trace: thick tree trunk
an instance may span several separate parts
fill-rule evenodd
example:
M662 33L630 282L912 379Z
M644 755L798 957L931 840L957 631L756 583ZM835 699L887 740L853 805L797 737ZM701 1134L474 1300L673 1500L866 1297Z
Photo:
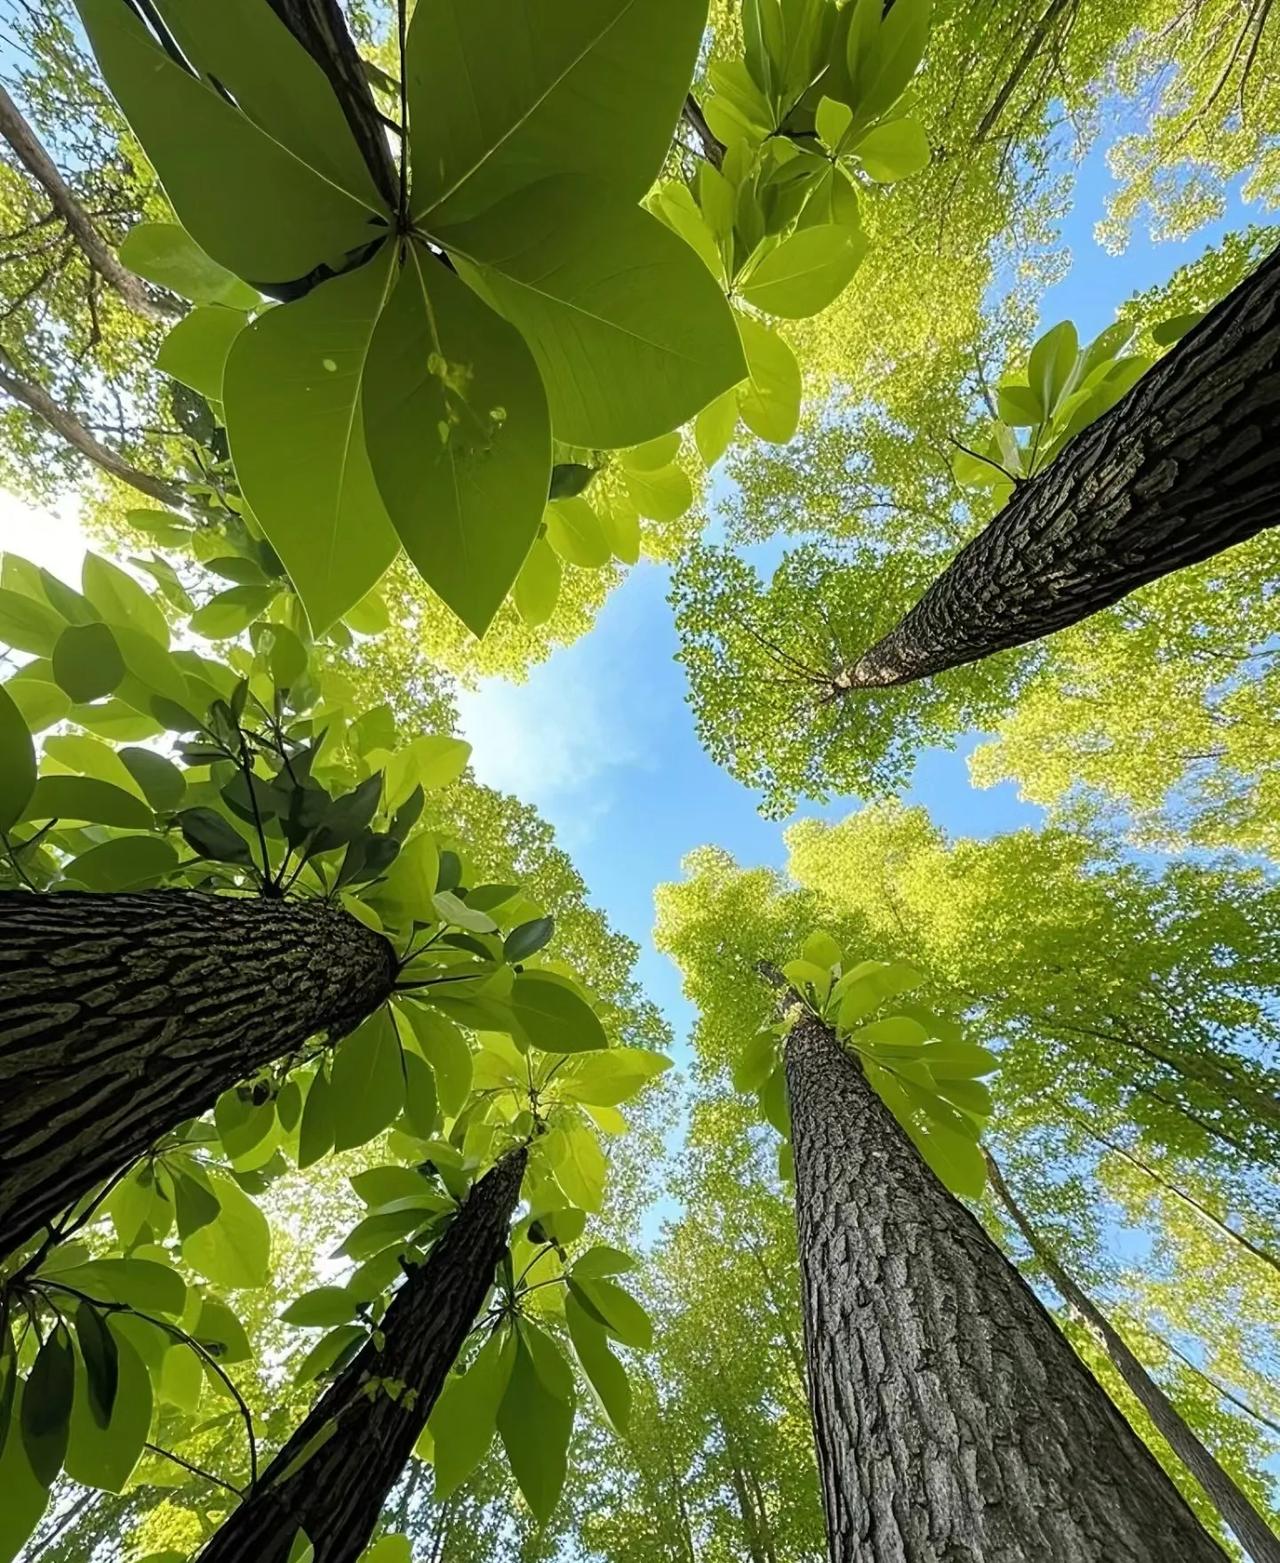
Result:
M28 173L40 184L90 264L136 314L153 321L171 321L184 315L186 306L165 295L151 292L141 279L122 265L73 191L68 186L35 133L5 89L0 84L0 132Z
M327 1390L260 1478L255 1488L198 1555L200 1563L286 1563L299 1527L314 1545L316 1563L353 1563L367 1545L387 1497L404 1467L493 1282L495 1268L505 1248L528 1154L522 1147L505 1155L473 1188L453 1222L419 1268L411 1270L382 1322L383 1349L369 1342ZM372 1380L400 1380L407 1387L395 1399L383 1392L367 1393L363 1387ZM292 1475L283 1475L303 1450L331 1424L335 1429Z
M1280 1563L1280 1541L1226 1470L1202 1443L1107 1318L1065 1270L1039 1236L1011 1192L994 1157L986 1155L991 1183L998 1199L1060 1293L1099 1334L1115 1368L1181 1462L1193 1474L1254 1563Z
M968 1211L941 1186L833 1033L813 1016L795 1026L785 1050L796 1169L797 1211L810 1397L832 1563L1171 1563L1223 1563L1224 1556L1024 1283Z
M320 1032L342 1036L375 1010L391 994L397 962L390 943L343 912L317 902L233 897L163 890L122 894L0 892L0 1258L185 1119L209 1109L221 1091Z
M1046 470L1021 486L999 515L959 553L919 601L890 632L832 680L831 695L910 682L1046 636L1113 604L1143 584L1212 556L1280 522L1280 254L1278 249L1149 371L1118 404L1071 441Z

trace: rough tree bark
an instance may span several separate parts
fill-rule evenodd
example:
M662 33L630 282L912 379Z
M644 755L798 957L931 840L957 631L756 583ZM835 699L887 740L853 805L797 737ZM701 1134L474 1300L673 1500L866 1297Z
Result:
M942 1187L832 1032L813 1016L794 1027L785 1052L791 1110L809 1390L832 1563L1167 1563L1223 1563L1223 1555L1031 1292L968 1211Z
M24 377L7 353L0 347L0 391L19 402L33 412L69 444L102 470L170 508L182 510L187 499L180 490L166 481L138 469L96 438L79 420L53 400L44 388Z
M377 187L393 211L399 204L399 180L388 144L385 125L375 106L363 65L337 0L268 0L273 10L325 71Z
M474 1186L454 1221L420 1267L412 1268L382 1322L383 1348L368 1343L327 1390L262 1475L256 1486L198 1555L200 1563L286 1563L295 1534L300 1527L315 1547L315 1563L354 1563L367 1544L389 1493L404 1467L492 1283L495 1267L505 1248L527 1158L524 1147L508 1153ZM399 1380L414 1394L366 1393L364 1386L372 1379ZM284 1475L297 1456L332 1423L335 1429L295 1473Z
M832 677L828 696L910 682L1046 636L1106 608L1147 582L1210 557L1280 522L1280 253L1278 249L1147 373L1116 406L1077 436L1045 470L1021 486L998 516L956 556L919 601L885 637Z
M0 1258L184 1120L209 1108L221 1091L320 1032L341 1036L373 1012L390 995L396 974L396 956L388 941L340 910L314 902L214 896L185 890L115 894L0 892Z
M1225 1469L1199 1439L1107 1318L1060 1264L1051 1250L1045 1245L1008 1187L996 1159L987 1153L987 1165L994 1193L1064 1299L1072 1305L1101 1337L1105 1350L1122 1378L1179 1459L1195 1477L1254 1563L1280 1563L1280 1541Z
M27 172L41 185L89 263L137 315L158 322L175 320L185 313L186 305L148 289L143 280L123 266L55 165L40 140L5 89L0 84L0 131Z

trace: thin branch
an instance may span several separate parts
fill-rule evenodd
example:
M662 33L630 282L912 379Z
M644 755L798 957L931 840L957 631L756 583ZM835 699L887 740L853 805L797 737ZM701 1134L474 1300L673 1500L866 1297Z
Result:
M0 84L0 132L28 173L41 185L52 201L54 209L75 239L90 265L119 295L134 312L152 321L174 320L186 312L177 300L151 293L141 279L124 267L98 231L88 213L63 178L42 144L4 87Z
M230 1492L239 1498L244 1498L244 1491L214 1474L191 1462L171 1451L148 1441L144 1443L144 1448L171 1461L191 1473Z
M42 387L26 379L6 351L0 348L0 391L28 408L69 444L102 470L169 508L181 510L186 504L185 496L173 485L133 466L115 451L104 445L72 414L56 403Z
M713 133L696 98L690 93L686 98L682 111L682 118L692 129L698 141L702 156L717 170L722 169L726 148Z

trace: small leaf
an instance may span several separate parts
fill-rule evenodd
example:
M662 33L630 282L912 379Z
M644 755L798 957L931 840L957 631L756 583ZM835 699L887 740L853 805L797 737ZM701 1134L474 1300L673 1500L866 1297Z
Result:
M554 917L542 917L518 925L506 936L503 946L503 953L506 960L513 964L525 960L545 946L553 936L555 926Z
M53 650L52 667L57 683L73 701L88 702L101 698L115 690L125 675L125 664L115 636L107 625L98 622L81 625L69 625L62 631Z
M27 1380L21 1406L21 1434L31 1467L40 1483L48 1487L61 1471L68 1441L75 1380L75 1356L69 1331L59 1322L40 1346Z
M176 817L184 839L198 856L221 862L251 864L253 859L249 844L221 816L209 808L199 807L181 811Z
M344 1287L330 1285L317 1288L298 1297L280 1315L281 1321L303 1327L330 1327L348 1323L356 1317L357 1301Z
M219 304L241 311L255 309L262 301L257 292L205 254L178 224L143 222L131 229L118 251L120 261L136 274L197 304Z
M81 1301L75 1313L76 1330L87 1375L87 1393L91 1412L99 1427L108 1428L116 1398L119 1379L119 1354L115 1338L111 1333L103 1316L90 1302Z
M608 1042L599 1019L583 997L550 974L538 971L527 971L516 975L509 1001L520 1027L530 1043L544 1051L566 1053L607 1047Z
M36 763L32 738L21 713L5 688L0 687L0 831L7 831L22 817L36 785Z

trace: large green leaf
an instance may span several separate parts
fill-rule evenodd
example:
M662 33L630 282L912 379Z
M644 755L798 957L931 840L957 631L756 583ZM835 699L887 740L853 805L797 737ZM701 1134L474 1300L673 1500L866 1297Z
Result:
M281 284L306 277L322 264L336 265L386 233L386 223L370 205L352 196L256 125L213 88L178 65L154 42L134 10L120 0L75 0L104 77L156 169L183 227L206 253L246 281L264 285Z
M654 216L615 197L606 186L568 177L549 179L511 196L473 221L441 231L440 240L459 261L463 276L487 295L524 335L537 361L548 395L556 438L587 447L609 448L636 445L676 428L747 372L731 313L717 284L691 249Z
M57 1323L38 1348L21 1403L20 1429L32 1470L44 1485L49 1486L61 1470L67 1447L76 1373L74 1350L70 1333L65 1324Z
M607 1048L608 1042L599 1020L584 998L552 974L539 971L526 971L516 975L508 1000L527 1040L544 1051L566 1053Z
M825 223L799 229L767 253L749 272L739 288L744 299L766 313L792 319L807 318L826 308L847 286L867 250L864 236L841 224Z
M744 423L760 438L777 443L787 443L795 433L799 421L802 391L801 369L794 353L778 333L751 316L739 315L738 322L751 378L739 393L739 406Z
M597 569L607 564L612 556L611 544L602 522L590 504L581 496L559 499L546 507L546 541L561 558L582 568Z
M213 400L221 401L225 365L232 343L246 324L246 316L241 312L218 305L205 305L192 310L167 335L157 355L155 367Z
M330 83L323 70L264 0L220 0L213 6L206 0L156 0L157 6L181 47L201 72L218 81L256 124L323 176L374 210L383 203Z
M644 1048L618 1047L585 1056L573 1071L560 1071L561 1089L565 1095L584 1103L603 1106L617 1105L638 1093L646 1083L671 1067L671 1059Z
M17 1425L21 1419L26 1386L19 1381L12 1413L14 1425L0 1452L0 1563L12 1563L37 1525L48 1503L48 1489L35 1475L23 1440L17 1433Z
M366 1143L394 1120L404 1104L404 1078L401 1063L401 1048L389 1012L383 1007L340 1043L333 1059L331 1085L335 1109L335 1149L344 1150Z
M141 1456L150 1427L153 1401L150 1377L141 1356L110 1318L105 1323L116 1348L118 1375L117 1386L110 1414L105 1426L95 1417L85 1373L78 1373L70 1425L70 1435L65 1462L67 1473L79 1482L120 1493Z
M631 1388L625 1369L610 1350L605 1330L571 1293L565 1300L565 1317L576 1356L596 1395L610 1425L620 1435L625 1435L629 1424L631 1405Z
M513 600L521 619L532 628L547 623L553 613L560 594L563 572L558 556L544 538L538 538L532 545L513 587Z
M38 779L24 810L24 818L43 821L56 818L64 822L102 824L127 829L149 829L153 824L153 817L147 805L135 795L111 784L92 778L64 775L46 775Z
M22 714L6 690L0 686L0 831L6 831L22 816L36 784L36 765L32 738Z
M68 877L97 892L119 892L154 885L176 866L179 853L166 837L151 834L121 836L98 844L75 858L67 865L66 872Z
M450 1376L428 1423L434 1441L435 1497L442 1501L475 1469L489 1449L496 1427L497 1414L509 1384L516 1355L516 1341L510 1332L495 1332L485 1343L463 1375Z
M412 209L431 226L468 219L552 171L600 177L622 201L638 201L657 175L667 154L691 78L706 16L706 0L525 0L515 9L505 0L418 0L409 32L406 67L413 161Z
M470 1092L473 1069L472 1054L467 1041L452 1021L438 1012L416 1004L404 1004L399 1011L409 1022L416 1045L434 1070L440 1106L448 1117L457 1116Z
M536 1518L545 1523L556 1505L567 1471L567 1449L574 1418L575 1400L572 1370L552 1340L528 1320L522 1320L511 1375L497 1415L497 1426L519 1487Z
M90 702L111 693L125 676L125 665L115 636L107 625L99 623L69 625L63 630L53 651L52 666L55 679L70 699L76 702Z
M260 525L286 567L317 635L367 594L394 558L398 542L377 490L365 446L360 407L361 384L377 319L390 281L390 257L384 254L352 273L324 283L299 301L267 311L237 337L225 367L224 400L231 451L242 487Z
M270 1272L271 1236L267 1220L257 1206L232 1179L220 1174L210 1174L210 1185L221 1207L218 1218L202 1226L183 1241L182 1249L185 1260L201 1274L218 1285L231 1289L264 1285Z
M209 257L177 223L141 223L132 228L117 252L122 263L137 274L198 304L221 304L240 311L255 309L262 301L256 291ZM131 512L131 517L149 512Z
M66 625L67 621L47 603L18 591L6 587L0 589L0 644L41 657L49 656Z
M400 275L374 332L364 384L365 439L378 488L404 548L425 580L476 635L482 635L513 584L536 533L547 494L551 467L550 418L538 367L520 335L431 253L409 244Z

